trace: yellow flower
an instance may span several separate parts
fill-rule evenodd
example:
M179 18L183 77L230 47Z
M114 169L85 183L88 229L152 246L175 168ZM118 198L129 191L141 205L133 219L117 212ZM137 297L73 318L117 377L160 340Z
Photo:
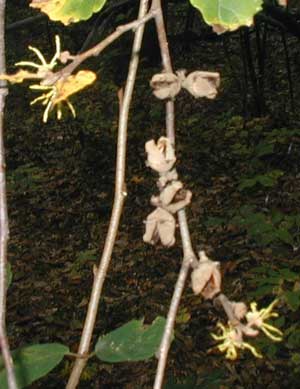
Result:
M53 57L49 63L47 63L43 55L40 51L40 50L34 47L30 46L29 45L29 50L33 51L37 56L40 60L41 63L39 64L29 61L22 61L15 64L17 66L27 66L32 67L37 69L37 74L42 77L43 77L57 65L57 61L59 58L61 54L61 46L60 39L58 35L56 35L55 38L56 51Z
M237 327L234 327L230 324L226 327L220 323L218 323L218 327L221 329L222 333L221 335L211 334L214 339L224 341L216 347L222 352L226 352L225 356L227 359L234 360L238 357L238 349L248 349L254 356L258 358L262 358L262 355L256 350L254 346L252 346L248 343L243 341L243 334L241 329Z
M64 53L61 53L61 46L59 36L55 37L56 50L54 55L48 64L42 53L36 48L29 46L29 49L34 52L40 61L40 63L38 63L27 61L21 61L15 65L35 68L36 72L31 72L22 69L13 75L0 75L0 79L4 79L14 83L18 83L22 82L26 79L36 79L40 80L40 83L31 85L30 89L41 91L45 91L42 95L34 99L31 103L31 105L39 102L46 107L43 116L43 121L47 122L49 114L55 106L57 109L57 118L61 120L62 114L62 103L65 102L71 111L72 115L76 118L76 113L72 104L69 100L69 97L91 84L96 80L96 75L94 72L86 70L82 70L74 75L68 75L68 74L61 76L60 73L53 73L52 71L57 64L59 59L63 62L62 58ZM71 58L69 54L67 58Z
M281 341L283 334L279 329L265 322L268 319L274 317L278 317L278 313L272 312L273 308L278 301L279 300L275 300L266 308L264 308L259 311L257 309L257 303L254 302L250 304L251 311L247 312L246 317L248 324L252 327L256 327L262 330L265 334L267 336L274 341Z
M65 101L72 113L73 117L76 117L76 113L74 108L68 97L76 93L80 90L93 83L96 79L96 74L91 71L83 70L74 75L70 75L65 79L59 79L55 84L50 86L40 85L35 84L29 87L32 89L37 90L48 90L48 92L43 94L32 101L31 104L32 105L39 102L46 106L43 116L43 121L47 122L49 113L56 105L57 109L57 117L59 121L62 116L62 102Z

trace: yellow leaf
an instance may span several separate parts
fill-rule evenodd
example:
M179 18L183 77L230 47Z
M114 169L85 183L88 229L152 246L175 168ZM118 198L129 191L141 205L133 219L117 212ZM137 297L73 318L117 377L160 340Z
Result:
M57 111L57 118L61 120L62 114L62 102L66 102L74 117L76 117L76 112L68 97L76 93L92 83L96 80L96 74L91 71L83 70L74 75L71 75L64 79L60 79L54 84L49 86L37 84L30 86L30 89L36 90L47 91L32 101L31 104L32 105L38 102L42 103L42 105L46 106L43 116L43 121L47 122L49 113L56 105Z
M50 19L55 21L59 20L64 24L66 25L70 23L70 16L66 14L65 18L62 12L61 14L61 11L65 4L67 0L32 0L30 4L31 7L34 8L40 9L40 10L48 15Z
M57 91L55 96L52 101L53 105L55 105L62 101L67 100L69 96L74 94L91 84L96 80L96 75L93 71L83 70L78 72L78 73L74 75L70 75L66 80L60 80L55 84Z
M21 83L25 80L23 79L28 79L37 78L35 73L32 73L24 70L20 70L16 73L11 75L4 74L0 74L0 80L6 80L12 83Z

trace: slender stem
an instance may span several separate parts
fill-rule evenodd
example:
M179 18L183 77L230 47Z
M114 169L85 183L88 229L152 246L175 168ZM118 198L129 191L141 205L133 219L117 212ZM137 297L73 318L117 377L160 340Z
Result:
M219 303L223 308L227 316L229 321L234 325L240 322L236 316L235 315L233 310L232 305L229 299L222 293L221 293L214 299L214 303Z
M167 362L169 348L172 340L172 336L177 312L182 294L189 271L190 267L196 267L198 263L197 259L192 247L185 210L181 209L178 213L178 218L183 248L183 260L182 264L175 287L167 317L166 325L160 347L158 365L154 385L154 389L161 389L163 382L164 374ZM153 10L161 53L163 67L165 72L173 72L164 22L161 4L161 0L153 0L152 7ZM166 134L174 146L175 144L175 108L174 101L170 100L166 103Z
M175 323L176 316L181 298L184 288L187 277L189 273L190 265L188 261L183 260L181 267L175 286L174 291L169 309L167 320L159 350L159 360L157 368L155 380L153 388L156 389L161 389L163 384L164 375L167 363L168 355L173 335L173 331Z
M47 20L47 16L44 14L39 14L34 16L33 16L17 21L7 25L5 29L7 32L25 27L29 25L35 24L36 27L38 21L43 20Z
M136 29L134 40L128 74L122 105L120 110L119 119L116 171L115 196L112 213L100 264L95 274L93 286L87 314L85 321L79 348L78 354L82 356L87 355L89 349L97 313L102 289L109 265L118 230L124 202L126 195L125 176L126 160L127 132L129 112L139 61L139 52L141 47L144 30L144 22ZM81 358L76 360L67 385L67 389L72 389L76 387L79 381L82 371L86 364L86 359ZM140 0L140 5L138 19L143 19L148 9L149 0Z
M168 314L165 328L159 351L159 360L153 389L158 389L162 388L164 375L166 367L168 355L172 339L176 316L189 271L192 265L198 263L191 246L190 236L189 232L185 212L183 209L178 212L179 225L183 244L184 257L174 290Z
M152 10L148 13L145 13L143 17L121 26L117 27L116 30L103 40L97 44L93 47L87 50L72 57L73 58L72 62L59 71L55 73L48 75L45 79L47 85L54 84L58 79L66 77L72 73L79 65L87 59L93 56L98 56L102 51L116 40L122 35L126 32L133 30L138 30L140 26L144 28L145 24L154 17L154 13Z
M13 363L10 352L6 331L6 305L7 279L6 275L7 263L7 247L9 236L6 188L6 168L5 159L4 136L4 128L3 123L5 100L8 92L5 81L0 81L0 346L4 363L7 373L7 381L9 389L17 389L16 379L14 374ZM5 38L4 40L5 30L4 24L5 18L5 12L6 0L0 0L0 73L5 73Z
M114 16L115 18L115 13L121 8L131 3L134 3L134 0L123 0L115 2L108 7L105 8L105 10L101 11L95 21L93 26L87 36L81 47L79 52L81 53L85 51L88 47L92 40L92 39L96 33L100 38L102 34L111 21Z
M160 0L153 0L152 8L155 13L155 21L158 37L163 67L165 71L171 73L173 72L168 43L163 14L162 8ZM175 105L173 100L169 100L166 104L166 130L167 136L175 147Z

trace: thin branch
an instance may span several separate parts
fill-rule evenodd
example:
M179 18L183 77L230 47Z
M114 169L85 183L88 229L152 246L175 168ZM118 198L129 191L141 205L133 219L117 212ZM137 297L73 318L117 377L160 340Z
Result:
M122 0L118 2L115 2L104 10L100 12L95 21L92 28L88 34L79 51L79 53L81 53L87 49L92 40L95 34L96 35L101 36L102 32L104 31L111 21L112 17L114 17L117 11L119 11L119 8L125 7L132 3L135 3L135 0Z
M169 50L167 36L163 16L161 1L153 0L152 8L155 13L155 21L158 38L160 49L163 67L166 72L171 73L173 72L171 60ZM166 130L167 136L175 147L175 114L174 101L170 100L166 104Z
M109 25L110 24L112 19L115 15L113 12L109 15L103 20L101 13L96 20L93 27L92 28L88 34L80 49L77 53L81 53L87 50L94 37L97 34L100 39L102 34Z
M29 25L36 24L37 21L42 20L48 20L47 16L43 13L39 13L38 15L31 16L21 20L8 24L5 28L6 32L11 31L25 27ZM101 12L97 18L102 20L104 18L117 10L122 7L135 2L132 0L122 0L120 1L115 3L106 8ZM95 24L98 24L97 20Z
M145 17L149 4L149 0L141 0L139 10L138 21L134 23L138 27L135 33L131 59L124 94L123 102L120 110L119 119L116 170L115 196L110 223L99 267L95 273L93 286L87 314L78 352L79 355L84 356L88 354L99 305L99 302L104 282L109 265L118 230L124 202L126 195L125 173L126 161L127 132L129 112L139 61L139 52L141 47L145 22L137 23L142 20L145 21ZM76 387L79 381L82 371L86 364L86 359L76 359L76 360L67 385L67 389L72 389Z
M141 18L120 26L116 28L116 30L103 40L97 44L93 47L77 55L72 57L72 62L59 71L48 76L47 77L47 85L51 85L55 83L58 79L66 77L72 73L79 65L87 59L93 56L98 56L102 51L116 40L122 35L126 32L133 30L134 31L143 26L156 15L152 10L147 13Z
M183 248L183 260L182 264L175 287L167 317L166 325L160 347L158 365L154 385L154 389L158 389L162 388L163 380L170 346L177 312L188 274L191 267L196 267L198 263L197 259L192 247L185 210L181 209L178 213L178 217L182 242ZM161 0L153 0L152 7L154 14L161 54L163 67L166 72L173 72L169 50L166 31L164 23L161 2ZM170 100L166 103L166 134L174 146L175 144L175 112L174 101Z
M45 14L37 14L39 15L32 16L12 23L6 26L5 30L8 32L34 24L35 26L37 22L41 20L46 20L46 18L47 18Z
M174 327L177 313L180 302L190 268L198 262L192 249L191 248L190 236L187 223L185 211L181 209L178 213L179 225L183 244L184 256L180 271L175 286L169 310L162 340L160 346L158 359L159 359L155 380L153 389L158 389L162 388L164 375L168 358L168 354L172 340Z
M221 305L227 316L227 317L231 324L235 325L240 322L238 318L236 316L233 310L232 305L229 299L222 293L221 293L216 297L214 299L214 304L216 304L216 303Z
M0 346L3 358L4 365L7 372L7 381L9 389L17 389L16 379L14 373L12 357L11 356L6 331L6 305L7 277L6 273L7 267L7 246L9 237L8 220L6 189L6 168L5 159L4 136L3 116L4 116L5 99L8 93L5 81L0 81ZM6 0L0 0L0 73L5 73L5 30L4 25Z

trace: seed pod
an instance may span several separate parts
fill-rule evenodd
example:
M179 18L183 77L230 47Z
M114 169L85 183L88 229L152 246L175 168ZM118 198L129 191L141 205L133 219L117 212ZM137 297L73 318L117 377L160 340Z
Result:
M146 225L146 229L145 233L143 237L144 242L152 244L156 244L160 240L163 246L169 247L175 244L175 231L176 225L175 218L167 211L159 207L156 210L149 214L145 223Z
M191 275L192 284L192 288L195 294L201 294L206 299L212 299L216 294L220 292L221 286L221 278L220 267L219 262L213 261L209 259L203 251L199 253L200 260L198 268L194 269Z
M210 99L214 99L217 94L217 89L220 85L220 74L215 72L196 71L189 74L182 82L182 86L192 94L195 98L204 97Z
M149 166L154 170L160 173L165 173L172 169L176 159L174 148L169 139L165 137L160 137L156 144L154 140L147 141L145 145L145 149L147 153L147 166Z
M150 86L151 86L153 90L153 94L159 99L172 99L180 92L181 88L181 82L178 76L172 73L158 73L160 74L155 74L152 78L150 82Z

